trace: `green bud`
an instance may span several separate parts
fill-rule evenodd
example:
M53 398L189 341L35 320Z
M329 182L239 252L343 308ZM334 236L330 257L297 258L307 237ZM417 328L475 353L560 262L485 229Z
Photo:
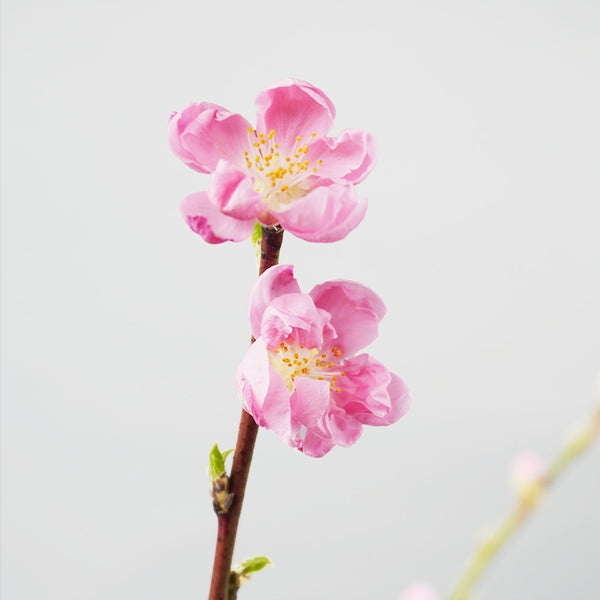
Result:
M247 582L253 574L263 569L268 565L272 564L271 560L267 557L263 556L257 556L248 559L239 564L232 570L238 587Z
M226 471L225 464L226 457L234 450L231 449L221 453L216 442L209 454L209 477L214 510L218 514L226 513L229 509L233 500L233 495L229 491L229 477Z
M258 265L260 265L261 255L262 231L262 227L258 220L255 224L254 229L251 236L251 242L255 253L255 257Z
M226 457L234 450L230 449L222 453L219 449L217 443L215 443L209 454L209 471L211 479L216 479L220 477L224 474L226 474L225 463Z

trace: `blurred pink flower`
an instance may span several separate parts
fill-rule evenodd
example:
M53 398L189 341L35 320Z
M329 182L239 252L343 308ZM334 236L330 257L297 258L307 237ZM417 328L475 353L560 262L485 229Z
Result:
M524 451L515 457L512 466L510 476L511 482L511 486L515 492L520 495L527 492L532 485L541 482L547 474L547 467L545 462L537 453L530 451Z
M361 222L366 210L366 200L358 200L354 186L368 175L374 163L375 145L371 134L360 130L348 129L335 138L327 136L333 124L335 109L328 97L319 89L304 81L285 79L260 92L256 99L257 125L254 129L244 117L209 102L194 103L171 115L168 130L170 148L185 164L202 173L212 173L207 192L192 193L183 200L181 210L189 226L209 243L244 240L250 236L256 220L267 227L277 224L306 241L330 242L342 239Z
M439 596L434 588L430 584L422 582L413 584L404 590L399 599L400 600L439 600Z
M377 338L379 323L386 311L383 301L370 289L356 282L340 280L328 282L315 286L308 295L301 292L290 265L279 265L270 268L259 278L252 292L250 302L250 324L255 340L236 372L236 385L245 408L254 418L257 424L271 430L290 445L313 457L323 456L336 445L351 446L360 438L363 425L389 425L401 418L409 408L410 400L408 389L402 380L369 355L355 353Z

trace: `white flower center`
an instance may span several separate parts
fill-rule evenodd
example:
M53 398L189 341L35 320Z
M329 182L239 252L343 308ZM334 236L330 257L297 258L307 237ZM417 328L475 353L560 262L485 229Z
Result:
M329 381L331 392L341 392L339 377L345 377L345 372L341 370L343 366L342 351L336 347L332 347L328 353L325 349L320 350L316 348L308 349L303 346L281 342L278 348L269 352L270 363L281 376L290 391L295 390L295 377L309 377L313 379Z
M275 140L275 131L271 130L268 134L258 133L249 127L249 136L250 150L243 153L249 173L254 177L254 190L263 197L264 201L270 209L277 209L305 195L311 189L310 178L317 173L318 166L322 163L321 159L312 162L306 158L310 145L302 142L302 138L297 136L295 145L289 155L281 156L279 149L279 145ZM314 137L318 134L314 133L310 136Z

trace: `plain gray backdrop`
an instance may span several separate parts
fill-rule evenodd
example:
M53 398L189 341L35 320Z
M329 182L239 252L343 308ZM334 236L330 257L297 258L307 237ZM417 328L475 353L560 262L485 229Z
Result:
M325 90L338 108L335 134L348 126L369 129L378 141L378 165L358 191L371 202L364 223L342 242L320 246L285 236L281 262L292 262L304 290L332 277L358 280L376 289L389 307L379 338L368 350L408 382L415 402L407 417L390 428L368 429L356 445L313 460L287 447L269 432L260 431L236 551L236 560L267 553L275 563L240 592L240 600L396 599L407 584L422 578L449 592L481 532L501 519L513 505L506 474L516 453L531 448L550 460L570 427L591 413L600 360L600 75L600 4L595 1L283 1L4 0L3 5L2 164L2 600L181 600L207 597L216 527L206 484L207 451L216 440L224 449L234 444L240 409L231 378L248 345L247 297L256 273L250 243L209 246L187 228L177 210L182 196L207 188L208 178L185 167L167 150L166 125L170 112L200 99L215 102L254 120L254 98L260 89L285 76L305 79ZM574 465L484 578L476 596L482 600L597 600L600 596L600 452L597 446Z

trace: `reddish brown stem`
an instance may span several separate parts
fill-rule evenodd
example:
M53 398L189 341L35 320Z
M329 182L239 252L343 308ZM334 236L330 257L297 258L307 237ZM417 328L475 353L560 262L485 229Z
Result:
M239 521L258 428L252 416L242 409L242 412L229 483L229 489L233 496L232 503L227 512L218 515L218 530L209 600L232 600L236 595L237 590L234 586L230 593L230 583L231 567L238 525ZM278 264L280 249L283 237L283 230L279 228L262 228L261 256L259 275L272 266Z

